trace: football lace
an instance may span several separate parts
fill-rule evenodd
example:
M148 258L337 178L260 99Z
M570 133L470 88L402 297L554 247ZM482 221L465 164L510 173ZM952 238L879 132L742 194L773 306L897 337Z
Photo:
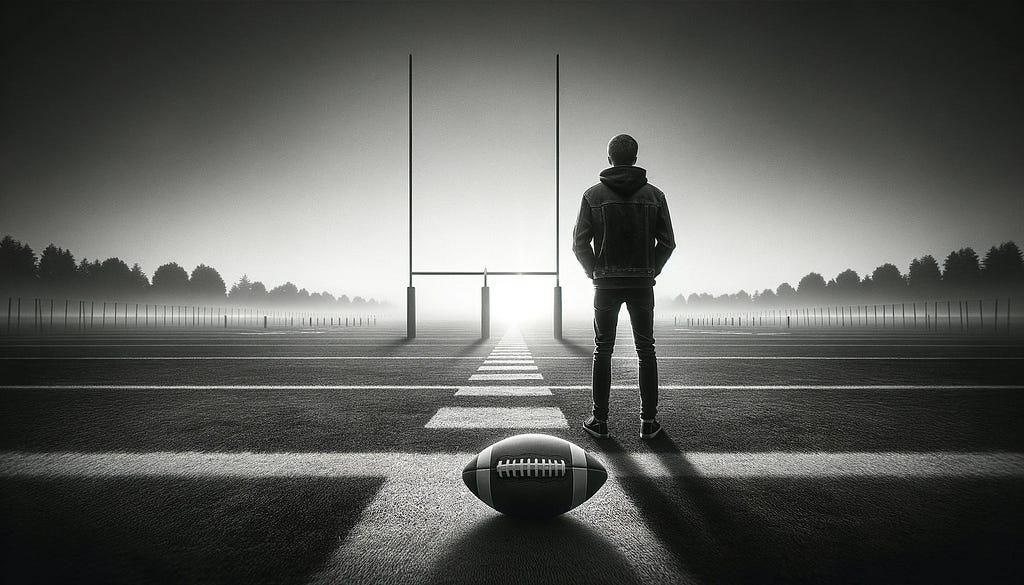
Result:
M564 460L556 459L522 458L518 459L507 459L499 460L497 464L498 476L504 478L558 477L564 476L566 472L566 466Z

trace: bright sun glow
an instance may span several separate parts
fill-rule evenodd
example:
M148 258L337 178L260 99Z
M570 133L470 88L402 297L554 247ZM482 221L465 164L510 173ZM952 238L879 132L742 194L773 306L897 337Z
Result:
M553 286L549 279L540 279L536 277L493 277L490 282L491 310L493 320L510 323L515 323L550 318L553 306Z

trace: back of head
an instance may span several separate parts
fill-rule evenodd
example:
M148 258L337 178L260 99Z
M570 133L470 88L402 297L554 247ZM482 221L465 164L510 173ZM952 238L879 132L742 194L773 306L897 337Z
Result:
M608 158L611 165L634 165L637 159L638 145L634 138L626 134L621 134L612 138L608 144Z

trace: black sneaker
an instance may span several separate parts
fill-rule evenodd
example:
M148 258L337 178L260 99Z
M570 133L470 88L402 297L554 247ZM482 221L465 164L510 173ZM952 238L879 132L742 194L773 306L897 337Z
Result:
M597 438L608 438L609 436L607 425L607 421L597 419L592 415L583 425L584 430L594 437Z
M646 421L642 420L640 432L640 437L643 439L651 439L656 437L661 431L661 425L656 420Z

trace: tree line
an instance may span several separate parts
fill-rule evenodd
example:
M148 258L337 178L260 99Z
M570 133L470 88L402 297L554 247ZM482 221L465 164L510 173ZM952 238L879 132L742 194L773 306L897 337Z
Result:
M158 266L150 279L137 262L131 266L116 256L103 260L83 258L77 262L72 252L51 243L38 256L30 246L6 234L0 242L0 296L69 297L175 303L186 302L220 303L228 301L239 304L265 304L330 309L376 308L379 304L374 298L335 296L326 291L311 292L290 282L268 289L261 281L251 281L245 274L229 289L220 273L211 266L200 264L190 272L174 261Z
M949 300L1020 296L1024 295L1024 258L1020 249L1012 240L990 247L982 259L970 246L952 251L947 255L941 265L932 255L924 255L911 261L905 274L893 263L884 263L862 278L855 270L846 269L827 281L820 273L811 272L799 280L795 288L786 281L774 289L767 288L750 294L744 290L717 296L705 293L676 296L672 304L677 307L706 308L767 308L800 305L831 304L848 304L926 300Z

